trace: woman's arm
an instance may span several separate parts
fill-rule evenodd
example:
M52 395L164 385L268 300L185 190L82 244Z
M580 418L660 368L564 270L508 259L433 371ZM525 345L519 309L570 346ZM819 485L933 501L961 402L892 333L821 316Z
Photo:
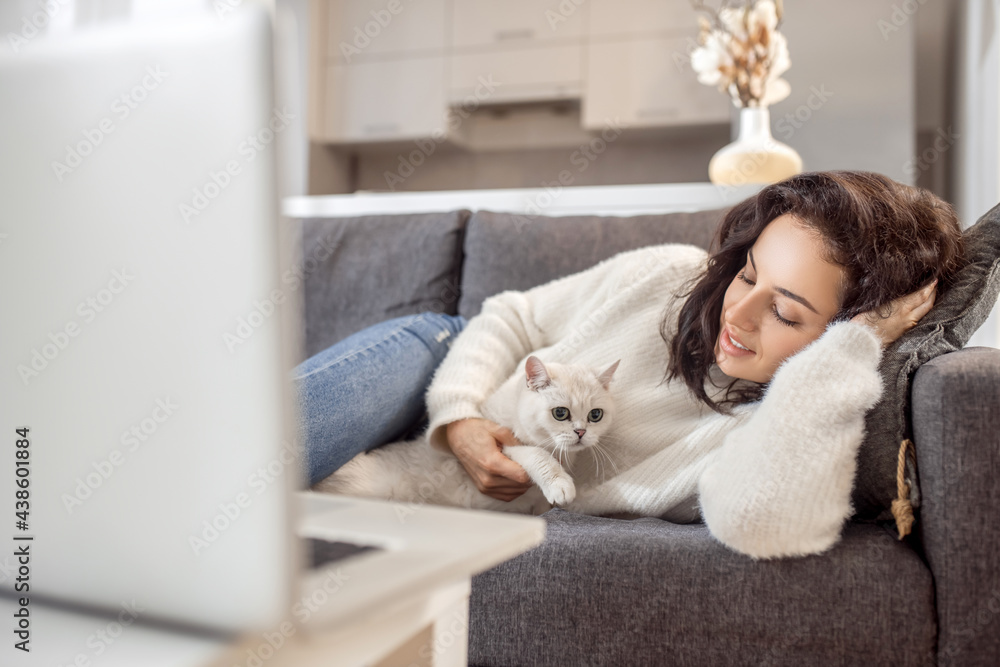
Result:
M515 370L519 360L533 351L550 344L550 334L537 326L535 315L536 308L544 308L549 292L536 288L527 292L506 291L486 299L479 314L472 318L454 341L447 355L436 371L426 394L426 399L430 423L428 431L430 445L442 450L448 450L446 424L469 418L483 418L479 407ZM575 281L564 279L557 285L567 291L572 291Z
M729 433L713 461L698 480L701 511L713 536L731 547L759 559L824 552L839 540L843 522L854 513L850 501L856 466L856 455L864 436L864 415L879 399L882 388L878 366L883 350L919 322L934 306L937 280L890 303L887 315L875 311L859 314L850 321L830 325L824 335L781 365L756 413L747 422Z
M864 435L864 415L879 399L882 389L878 366L882 351L880 336L870 326L853 321L831 324L820 338L786 361L776 373L763 400L748 421L730 431L699 479L698 489L702 514L712 534L727 546L756 558L806 555L824 551L838 541L844 521L854 512L850 500L856 466L856 455Z

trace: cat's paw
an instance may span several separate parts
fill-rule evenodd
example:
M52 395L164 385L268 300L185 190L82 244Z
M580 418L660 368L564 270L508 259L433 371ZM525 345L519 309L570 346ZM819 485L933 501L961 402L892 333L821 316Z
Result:
M559 476L543 488L543 493L547 501L552 504L563 506L572 502L576 495L575 485L572 479L567 476Z

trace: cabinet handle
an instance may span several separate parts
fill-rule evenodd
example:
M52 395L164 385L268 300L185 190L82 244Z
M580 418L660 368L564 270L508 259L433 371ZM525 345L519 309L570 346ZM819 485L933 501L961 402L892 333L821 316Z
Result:
M399 123L377 123L373 124L367 124L362 127L362 131L366 134L378 134L383 133L387 134L399 132Z
M650 108L640 109L636 111L636 116L640 118L657 117L674 117L680 114L677 107L658 107L656 108Z
M497 31L494 34L496 41L501 41L517 39L533 39L535 36L535 30L530 28L525 28L523 29L516 29Z

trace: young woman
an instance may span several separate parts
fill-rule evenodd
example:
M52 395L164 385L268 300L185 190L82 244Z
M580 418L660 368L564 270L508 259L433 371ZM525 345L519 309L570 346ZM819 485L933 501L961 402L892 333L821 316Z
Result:
M507 291L485 300L481 313L467 322L463 318L426 314L388 321L353 336L304 362L297 370L309 483L318 481L360 452L411 434L426 405L430 444L453 452L483 493L506 501L521 495L530 485L525 471L499 451L502 444L518 444L508 429L483 419L478 407L534 353L541 360L604 367L621 358L615 377L616 416L605 443L617 463L613 476L591 465L573 466L578 495L568 509L592 514L635 513L685 522L703 519L715 537L735 550L760 558L818 553L834 545L851 510L850 495L866 413L882 394L878 368L881 352L932 308L937 284L947 285L964 257L960 227L950 206L929 193L869 172L806 173L769 187L730 210L721 225L714 255L691 246L667 244L622 253L582 272L521 292Z

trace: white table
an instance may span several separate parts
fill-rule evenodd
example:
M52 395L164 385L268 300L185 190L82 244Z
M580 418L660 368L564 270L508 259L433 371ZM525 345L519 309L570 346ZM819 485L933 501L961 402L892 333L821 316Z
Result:
M383 550L333 562L302 577L300 597L292 603L291 623L230 640L152 624L141 618L122 627L118 617L31 602L32 626L31 654L13 650L11 639L0 650L0 664L95 667L174 667L252 665L275 667L360 667L454 667L467 665L470 577L539 544L544 539L545 521L535 517L330 496L305 492L300 494L303 536L378 545ZM16 607L14 599L0 598L0 615L10 620Z

